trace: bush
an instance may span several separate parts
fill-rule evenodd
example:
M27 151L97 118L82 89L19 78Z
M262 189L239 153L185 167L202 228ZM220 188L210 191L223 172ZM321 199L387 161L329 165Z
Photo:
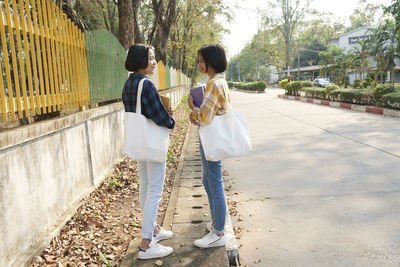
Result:
M310 81L302 81L301 84L301 88L312 87L313 87L313 83Z
M326 95L325 90L324 88L314 87L310 87L312 88L303 88L302 90L307 98L325 99L326 99Z
M363 82L364 83L365 82L367 86L371 86L371 83L373 79L369 78L371 77L366 77Z
M346 88L350 85L349 78L347 75L345 78L344 85L345 89Z
M362 88L367 88L368 84L368 82L364 80L362 83Z
M392 93L396 91L395 87L392 85L384 85L380 86L376 87L378 88L373 89L372 94L373 98L377 101L381 101L382 97L387 94Z
M234 83L233 86L234 87L238 89L256 91L264 91L267 86L267 83L264 81L259 81L255 82L245 83L242 82ZM228 85L229 87L229 84Z
M377 75L377 80L380 81L381 81L381 78L383 78L383 81L387 81L386 80L388 76L387 72L378 72ZM370 72L369 71L368 76L371 80L371 81L375 79L375 72Z
M371 89L338 89L333 91L332 90L332 95L335 100L344 102L360 104L373 104L374 102Z
M227 82L228 86L230 89L234 87L234 82Z
M354 88L360 88L361 84L361 80L359 79L355 79L353 85Z
M393 108L400 109L400 89L398 89L394 92L383 95L381 101L384 106L385 106Z
M255 81L257 82L253 82L247 83L244 85L244 89L246 90L257 91L264 91L267 85L268 84L264 81Z
M288 83L287 79L286 79L279 81L279 85L282 89L286 89L286 86Z
M293 81L289 83L286 86L287 93L290 95L299 95L299 94L301 87L301 81Z
M244 87L244 83L243 82L239 82L234 85L235 87L235 88L239 89L243 89Z
M325 89L325 91L326 95L330 96L332 92L333 91L339 89L339 86L335 85L327 85Z

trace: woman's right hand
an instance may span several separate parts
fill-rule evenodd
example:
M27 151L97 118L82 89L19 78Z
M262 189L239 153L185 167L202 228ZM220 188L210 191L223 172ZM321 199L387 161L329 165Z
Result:
M189 114L189 119L192 124L196 123L195 122L192 116L192 113Z

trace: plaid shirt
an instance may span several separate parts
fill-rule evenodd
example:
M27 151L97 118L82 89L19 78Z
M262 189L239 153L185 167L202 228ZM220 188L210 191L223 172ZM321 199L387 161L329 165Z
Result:
M143 87L141 97L141 113L146 117L154 121L157 125L166 127L170 129L174 128L175 122L173 118L169 114L165 108L162 103L158 92L153 83L149 80L144 80ZM141 79L148 78L147 76L139 73L131 73L123 88L122 96L122 100L125 107L125 112L136 112L136 103L138 86Z
M230 102L229 88L228 87L223 73L217 73L213 78L208 81L204 93L202 105L199 107L201 108L195 107L192 112L191 115L194 121L199 123L201 125L206 125L211 123L215 115L221 115L225 113L227 108L227 100Z

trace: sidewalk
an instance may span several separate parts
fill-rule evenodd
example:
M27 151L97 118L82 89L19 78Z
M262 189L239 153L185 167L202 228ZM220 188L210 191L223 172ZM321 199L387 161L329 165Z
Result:
M162 266L229 266L228 254L233 262L238 250L236 240L233 233L229 212L227 211L226 225L225 232L228 241L226 247L222 247L206 249L199 249L193 245L193 241L204 236L207 232L205 224L211 220L207 197L202 184L201 177L202 168L200 156L198 130L196 126L190 125L187 132L182 155L178 168L168 207L164 218L163 225L164 229L171 229L174 234L172 238L161 242L161 244L173 247L175 252L167 257L159 259L149 260L141 260L137 259L137 249L141 240L133 240L129 246L127 253L120 267L143 266L154 266L162 260Z

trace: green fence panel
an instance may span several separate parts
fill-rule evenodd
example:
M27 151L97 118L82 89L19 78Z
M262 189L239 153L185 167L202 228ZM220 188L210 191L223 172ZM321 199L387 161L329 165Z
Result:
M128 73L124 67L126 56L126 51L120 44L116 37L108 31L102 30L93 30L85 33L85 38L88 67L88 73L90 92L90 99L92 104L103 102L111 100L120 99L123 85L128 77Z
M165 66L166 83L166 88L171 88L170 75L170 67L167 63Z

